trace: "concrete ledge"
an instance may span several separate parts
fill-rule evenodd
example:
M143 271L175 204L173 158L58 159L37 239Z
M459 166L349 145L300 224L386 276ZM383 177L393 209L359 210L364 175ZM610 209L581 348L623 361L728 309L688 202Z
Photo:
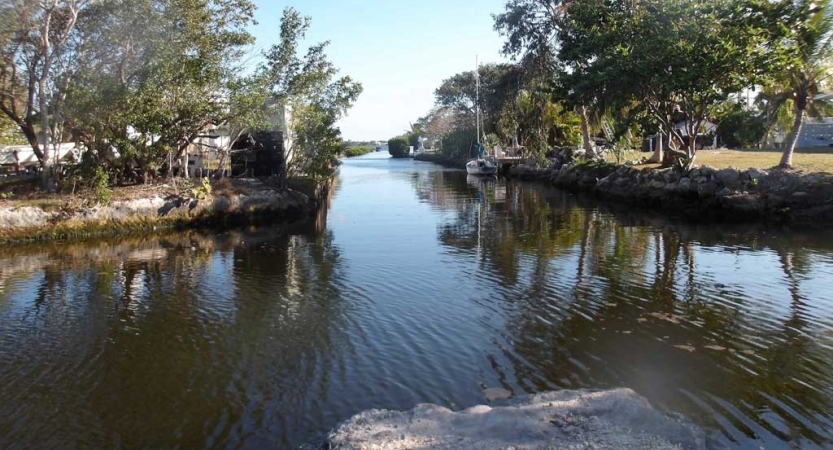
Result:
M478 406L459 412L453 412L440 406L425 404L406 412L373 410L361 413L347 421L331 433L323 449L354 450L394 450L417 449L449 450L454 449L486 450L613 449L693 450L706 448L705 434L692 424L662 414L652 408L646 400L628 388L606 391L563 391L540 394L515 400L509 405L500 407Z

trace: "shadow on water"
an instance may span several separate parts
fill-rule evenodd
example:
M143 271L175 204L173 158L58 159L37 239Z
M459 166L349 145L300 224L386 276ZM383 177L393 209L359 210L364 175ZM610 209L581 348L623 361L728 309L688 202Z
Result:
M415 173L411 180L420 200L439 210L454 212L453 217L437 227L438 240L455 251L477 254L477 282L495 292L486 301L510 306L506 323L496 324L503 338L494 362L513 374L500 380L508 390L532 392L561 388L588 388L631 387L662 408L686 415L719 432L716 441L733 448L818 448L833 445L833 292L825 286L833 272L833 233L795 233L782 229L685 225L654 214L637 214L558 191L522 183L474 179L455 172Z

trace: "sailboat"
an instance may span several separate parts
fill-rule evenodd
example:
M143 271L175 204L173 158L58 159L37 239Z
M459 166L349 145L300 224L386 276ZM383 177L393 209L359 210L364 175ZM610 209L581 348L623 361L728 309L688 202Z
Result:
M470 160L466 164L466 170L469 175L482 175L480 176L495 175L498 171L498 165L494 158L485 157L480 135L481 129L481 118L479 104L479 91L480 87L479 64L478 62L475 73L477 98L476 99L476 117L477 139L477 155L474 159Z

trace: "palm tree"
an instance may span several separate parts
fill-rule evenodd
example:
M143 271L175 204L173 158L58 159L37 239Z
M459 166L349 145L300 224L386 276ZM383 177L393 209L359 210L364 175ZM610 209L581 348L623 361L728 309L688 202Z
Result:
M795 119L791 135L783 154L780 167L792 168L792 159L808 108L813 108L813 99L819 94L822 87L833 74L833 7L830 0L798 0L795 9L796 15L800 20L796 21L799 25L794 28L794 46L796 63L785 72L781 83L792 98L795 110Z

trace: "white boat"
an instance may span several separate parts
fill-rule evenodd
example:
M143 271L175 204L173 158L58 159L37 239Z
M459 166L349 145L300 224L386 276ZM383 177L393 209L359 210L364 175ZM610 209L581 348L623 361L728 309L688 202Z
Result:
M467 162L466 167L467 173L470 175L494 175L497 173L498 169L497 165L494 162L484 158L476 158Z

